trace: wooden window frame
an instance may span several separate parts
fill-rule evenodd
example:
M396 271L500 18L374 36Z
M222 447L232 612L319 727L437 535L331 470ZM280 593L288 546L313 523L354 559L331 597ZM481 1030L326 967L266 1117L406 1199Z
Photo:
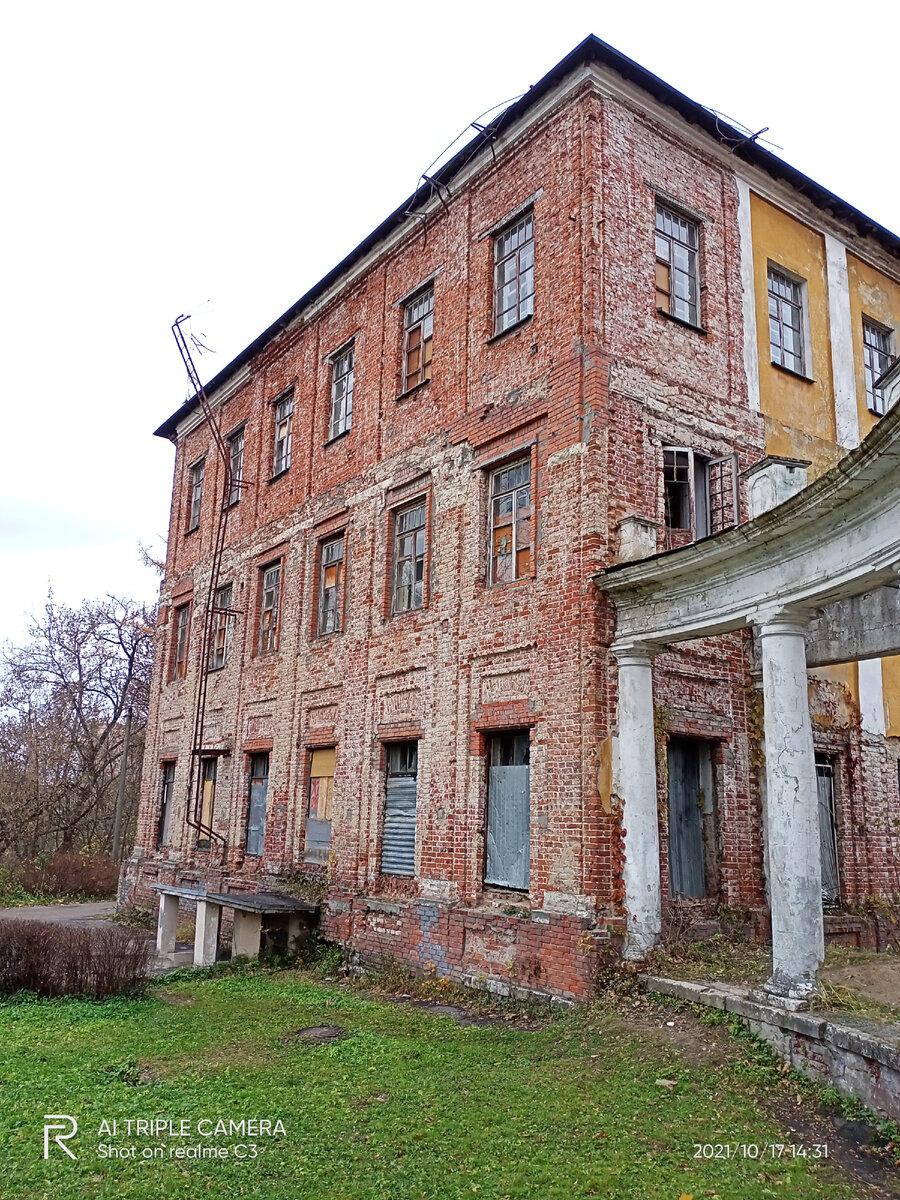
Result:
M402 393L431 381L432 376L433 329L434 313L434 285L432 281L405 304L404 309L403 370ZM415 371L410 368L411 358L416 353L420 355Z
M187 533L191 533L198 529L201 522L205 472L205 455L189 467L189 492Z
M318 864L323 861L322 853L323 847L309 847L308 842L309 820L314 819L325 824L325 819L318 815L319 809L317 804L317 817L311 818L311 804L314 781L331 778L330 796L326 788L326 801L329 805L329 813L328 822L330 826L329 843L329 855L334 827L334 783L336 776L337 744L324 744L309 747L307 751L307 767L304 833L304 861ZM334 756L331 776L314 774L315 758L317 754L329 752Z
M345 530L338 530L320 538L317 544L316 561L315 565L317 582L316 597L316 609L314 621L314 637L324 637L343 632L344 626L344 606L347 548ZM326 592L332 589L326 586L327 575L329 567L334 567L336 576L333 586L335 597L333 608L326 610L325 604ZM331 628L324 628L326 611L333 613L334 623ZM329 562L329 549L340 544L340 554Z
M493 236L493 336L497 337L532 317L534 313L535 283L535 221L533 208L519 215ZM515 282L516 298L515 303L502 307L504 289L509 288ZM529 290L522 294L522 280Z
M654 241L656 260L656 310L696 328L701 328L700 294L700 263L701 225L695 219L657 198L655 203L654 226ZM678 275L687 278L692 296L688 300L677 294L675 280ZM681 265L677 260L678 249L687 259L687 265ZM685 226L686 235L681 232Z
M662 472L664 506L663 523L668 549L672 534L690 534L690 538L683 542L677 539L679 545L698 540L738 524L740 517L737 460L736 454L706 455L689 446L679 445L664 445ZM687 489L687 524L671 524L669 519L671 510L668 487L671 483ZM731 521L717 518L717 513L725 514L725 486L730 481ZM714 470L721 465L723 477L720 490L723 498L717 507L714 487L716 482ZM698 503L698 488L703 485L702 504ZM674 469L676 479L668 478ZM684 478L677 478L679 472L684 474Z
M282 596L284 569L284 559L279 557L258 566L258 596L257 605L258 617L255 644L255 656L261 657L276 653L279 649L282 606ZM279 572L275 594L274 604L269 608L265 607L266 589L266 573L277 568ZM270 625L266 625L265 614L270 611L274 611L274 619ZM271 632L270 644L264 645L266 635Z
M233 607L234 585L230 583L217 587L214 605L215 621L212 642L210 646L210 660L208 666L210 672L221 670L226 666L233 632L235 613ZM221 647L221 661L216 661ZM227 599L223 594L227 592Z
M218 776L218 755L210 755L200 758L200 778L201 800L199 819L200 824L211 830L214 816ZM198 828L196 846L197 850L209 850L211 843L211 837L204 834L202 829ZM208 793L206 786L209 782L212 786ZM208 774L210 764L212 764L212 772Z
M272 478L277 478L289 470L292 462L292 430L295 407L295 389L292 385L272 401L274 425L273 457Z
M535 576L535 528L534 456L531 452L511 457L504 463L489 468L487 493L488 513L488 570L487 575L489 586L503 587ZM495 561L501 556L497 554L497 531L508 526L498 524L495 503L499 498L513 496L513 517L510 524L512 531L512 546L510 557L513 564L513 575L509 578L499 578ZM519 556L523 548L518 545L519 522L514 515L518 508L518 497L528 488L529 553L527 569L519 571ZM501 491L495 491L495 482L502 476L526 466L528 470L527 482L518 483Z
M169 680L175 680L185 679L187 671L190 643L190 633L192 601L188 600L181 604L173 605L173 614L171 644ZM182 614L185 614L184 625L181 624ZM182 648L182 631L184 644Z
M230 485L228 502L229 506L236 504L240 501L243 484L243 475L246 427L242 425L228 436L227 440L229 455L230 477Z
M160 785L160 800L157 824L156 849L163 849L169 845L171 826L172 809L174 798L174 791L176 762L175 758L160 761L161 776Z
M429 600L428 575L430 564L430 507L428 495L422 495L392 510L391 548L391 566L389 580L389 614L395 616L426 609ZM399 568L401 562L411 562L413 566L411 586L412 590L411 597L413 602L406 606L398 606ZM423 546L421 556L422 567L421 590L421 603L415 604L416 576L416 565L420 558L416 544L421 531ZM422 523L409 530L400 528L404 517L422 508ZM400 554L400 539L409 537L412 532L413 540L412 554Z
M806 282L789 271L773 263L769 263L767 269L767 304L769 327L770 360L773 365L803 378L809 378L808 366L809 340ZM799 351L795 354L784 350L784 329L790 329L799 342ZM785 313L797 312L797 326L785 322ZM792 294L787 298L778 289L785 284ZM773 326L779 329L779 343L773 342ZM785 361L786 353L793 361Z
M332 441L350 431L352 427L353 401L356 362L355 339L346 343L329 357L331 372L329 426L328 440ZM345 360L349 364L338 373Z
M890 367L894 360L892 352L892 329L865 315L862 319L863 335L863 356L867 410L875 416L883 416L886 412L886 402L883 389L874 388L875 381ZM883 346L877 346L869 337L869 333L883 339Z

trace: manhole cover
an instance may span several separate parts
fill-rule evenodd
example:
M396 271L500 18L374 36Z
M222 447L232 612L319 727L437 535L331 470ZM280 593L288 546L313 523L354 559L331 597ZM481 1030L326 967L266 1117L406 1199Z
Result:
M290 1041L301 1040L313 1043L322 1043L344 1037L344 1027L333 1025L319 1025L304 1028L287 1033L282 1037L282 1041Z

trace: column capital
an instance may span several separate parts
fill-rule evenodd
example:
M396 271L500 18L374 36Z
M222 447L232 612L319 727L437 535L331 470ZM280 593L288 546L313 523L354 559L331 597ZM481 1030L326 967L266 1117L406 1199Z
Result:
M758 637L781 635L804 635L817 610L813 606L792 605L788 606L774 606L757 609L750 617Z
M651 663L653 658L663 647L657 643L633 638L628 638L621 641L614 641L610 648L619 665L639 665Z

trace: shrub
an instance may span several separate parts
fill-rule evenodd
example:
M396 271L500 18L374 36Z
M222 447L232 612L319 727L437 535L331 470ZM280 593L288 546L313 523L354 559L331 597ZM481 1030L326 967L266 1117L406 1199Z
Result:
M102 898L114 895L117 889L119 866L112 858L105 856L89 856L74 852L58 851L51 855L21 864L17 872L19 881L26 890L34 894L55 897L82 896L90 898Z
M136 993L145 987L152 946L148 938L136 936L118 927L92 927L18 920L0 921L0 994L12 995L23 990L47 997L70 995L105 997Z

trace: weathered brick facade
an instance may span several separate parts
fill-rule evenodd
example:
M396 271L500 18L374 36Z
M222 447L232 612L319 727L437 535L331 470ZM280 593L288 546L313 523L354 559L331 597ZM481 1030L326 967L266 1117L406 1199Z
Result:
M426 231L413 217L376 244L211 392L224 434L245 425L244 488L231 510L220 581L232 584L235 621L225 666L209 677L205 745L218 761L213 826L224 840L200 851L185 812L195 687L201 670L199 636L223 473L207 428L188 408L167 424L178 451L137 848L123 876L123 896L147 898L151 883L208 880L212 888L274 887L285 873L328 874L324 930L369 960L385 953L438 975L587 996L597 945L621 930L621 830L607 772L616 698L612 609L590 580L616 557L619 520L635 513L663 525L662 446L689 445L710 458L735 453L743 470L765 453L763 420L747 403L737 182L727 160L703 149L686 124L680 137L624 95L602 94L583 65L545 92L511 132L457 173L447 204L430 203ZM714 742L717 876L704 908L764 909L749 641L730 635L663 655L656 674L660 733L701 736ZM483 884L489 736L513 728L530 736L530 889L521 894ZM701 224L702 329L657 312L654 302L654 213L660 196ZM535 552L526 577L495 585L489 577L489 478L500 464L530 460ZM493 235L523 210L534 213L535 314L497 337L493 328ZM415 876L406 878L380 872L388 745L418 742ZM398 508L421 497L427 505L424 607L391 616L393 521ZM337 747L330 866L303 865L311 752ZM434 355L432 381L402 395L403 299L434 280ZM344 532L343 630L317 637L321 541ZM330 355L354 339L354 402L351 431L329 442ZM245 854L250 754L271 755L263 855ZM259 654L260 567L282 564L276 653ZM291 468L272 479L274 400L295 387ZM194 607L187 674L172 680L173 609L190 602ZM169 845L157 848L162 763L176 762ZM189 468L206 455L200 527L188 534ZM860 893L888 884L873 868L857 885Z

